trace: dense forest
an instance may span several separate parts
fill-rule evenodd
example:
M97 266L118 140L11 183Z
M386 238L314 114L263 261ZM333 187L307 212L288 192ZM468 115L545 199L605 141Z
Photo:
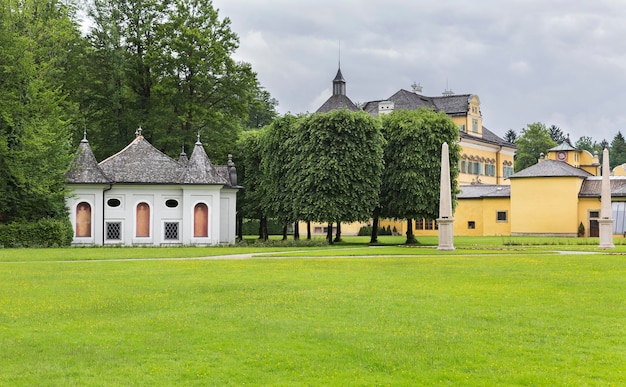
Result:
M225 163L241 131L266 125L275 118L277 101L259 84L256 74L248 63L237 62L231 58L239 44L238 36L230 29L230 19L220 17L210 2L201 0L144 1L110 0L95 0L85 9L78 9L78 2L53 0L7 0L0 7L0 224L22 219L64 218L64 173L80 140L86 135L98 160L119 151L131 141L138 127L142 127L144 136L159 149L174 157L185 149L190 149L200 135L210 158L217 163ZM81 25L78 14L88 14L88 22Z

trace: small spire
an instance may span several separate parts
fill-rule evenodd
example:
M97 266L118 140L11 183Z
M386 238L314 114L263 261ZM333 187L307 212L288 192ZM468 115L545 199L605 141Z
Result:
M443 96L450 96L454 95L454 92L449 88L448 83L448 79L446 79L446 87L444 91L442 93Z
M88 143L87 136L86 127L83 132L83 140L82 138L81 143Z
M135 134L137 137L142 136L142 130L141 126L139 126L135 133Z
M228 154L228 160L227 165L230 169L230 167L234 167L235 164L234 163L232 160L232 154Z
M184 143L183 142L180 156L186 156Z
M202 144L200 140L200 131L198 131L197 134L197 140L196 145L200 145Z

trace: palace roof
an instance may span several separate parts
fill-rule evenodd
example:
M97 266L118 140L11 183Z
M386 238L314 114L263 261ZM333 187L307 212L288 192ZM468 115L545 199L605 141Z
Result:
M474 185L465 185L459 187L461 191L457 196L458 199L468 199L491 198L501 197L504 198L510 198L510 185L500 185L478 184Z
M582 169L573 166L565 162L547 159L544 159L536 164L516 173L509 177L510 179L519 178L542 177L572 177L587 178L593 176L592 174Z

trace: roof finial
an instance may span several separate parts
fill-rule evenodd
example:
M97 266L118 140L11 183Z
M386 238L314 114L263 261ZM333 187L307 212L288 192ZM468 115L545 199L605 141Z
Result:
M200 145L202 144L200 140L200 132L198 129L197 136L197 140L196 145Z
M181 154L181 156L186 155L185 150L185 146L183 141L182 148L180 156Z
M413 84L411 86L413 90L413 92L419 94L421 93L423 89L421 84L416 82L413 82Z
M141 126L139 126L135 133L136 136L138 137L142 135L142 130Z
M448 80L446 77L446 88L442 94L444 96L450 96L454 95L454 92L449 88L448 84Z
M338 50L338 68L340 68L341 56L341 42L339 39Z
M83 135L83 139L80 141L83 143L88 143L87 136L86 128L84 128Z

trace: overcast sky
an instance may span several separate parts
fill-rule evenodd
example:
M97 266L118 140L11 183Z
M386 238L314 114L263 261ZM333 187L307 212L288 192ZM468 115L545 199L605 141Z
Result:
M240 46L234 58L251 63L261 83L279 102L280 114L314 112L332 93L331 84L337 70L340 46L341 69L347 84L347 94L354 103L387 98L400 89L410 90L413 82L422 84L424 96L439 96L447 87L457 94L476 94L480 98L484 126L501 136L510 128L519 132L529 123L540 122L557 125L575 141L582 136L590 136L597 141L606 139L610 142L618 131L626 131L626 1L578 0L485 0L475 1L375 0L213 0L221 17L231 18L232 28L240 37Z

